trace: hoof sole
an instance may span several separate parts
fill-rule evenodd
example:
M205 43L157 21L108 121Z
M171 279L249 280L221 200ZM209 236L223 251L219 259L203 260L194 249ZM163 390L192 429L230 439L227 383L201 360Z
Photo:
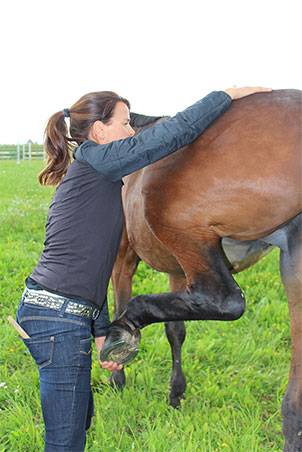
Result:
M139 350L138 345L140 341L140 331L137 329L132 329L125 323L120 322L120 324L113 324L110 328L106 339L101 351L100 356L101 361L111 361L115 362L119 364L126 364L133 360L136 356Z
M131 345L122 339L115 341L107 345L107 347L105 343L101 351L100 356L101 361L113 361L119 364L127 364L135 358L138 353L139 349L135 346Z

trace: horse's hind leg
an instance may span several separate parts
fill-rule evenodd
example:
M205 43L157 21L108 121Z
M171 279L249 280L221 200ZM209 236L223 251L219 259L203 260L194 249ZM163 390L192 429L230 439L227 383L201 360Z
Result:
M178 321L176 322L166 322L165 327L166 335L170 343L172 355L172 371L171 382L170 405L176 408L180 405L180 400L185 397L182 396L186 388L186 380L182 369L181 358L181 349L186 333L184 321ZM169 288L172 292L184 290L186 284L184 278L178 278L170 275L169 278Z
M301 220L290 233L286 247L280 251L280 267L282 280L287 294L289 306L292 349L291 364L289 379L286 392L282 403L283 429L285 440L284 452L302 452L302 278L302 265Z

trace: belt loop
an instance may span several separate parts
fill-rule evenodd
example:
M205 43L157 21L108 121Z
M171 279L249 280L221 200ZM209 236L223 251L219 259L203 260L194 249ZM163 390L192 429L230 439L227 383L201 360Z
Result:
M67 307L69 301L68 300L67 298L64 302L64 304L63 304L59 314L59 317L64 317L65 311Z

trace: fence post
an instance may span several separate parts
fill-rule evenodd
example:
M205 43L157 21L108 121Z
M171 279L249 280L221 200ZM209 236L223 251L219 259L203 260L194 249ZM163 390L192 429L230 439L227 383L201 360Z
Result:
M29 142L29 160L31 160L31 142Z
M23 144L22 149L22 159L25 160L25 144Z
M20 164L20 145L18 142L17 147L17 162L15 163Z

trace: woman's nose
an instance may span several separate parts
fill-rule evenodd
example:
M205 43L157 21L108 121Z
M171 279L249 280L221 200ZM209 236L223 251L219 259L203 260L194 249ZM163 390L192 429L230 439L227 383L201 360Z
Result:
M135 134L135 132L133 128L129 125L129 129L128 134L130 136L134 136Z

